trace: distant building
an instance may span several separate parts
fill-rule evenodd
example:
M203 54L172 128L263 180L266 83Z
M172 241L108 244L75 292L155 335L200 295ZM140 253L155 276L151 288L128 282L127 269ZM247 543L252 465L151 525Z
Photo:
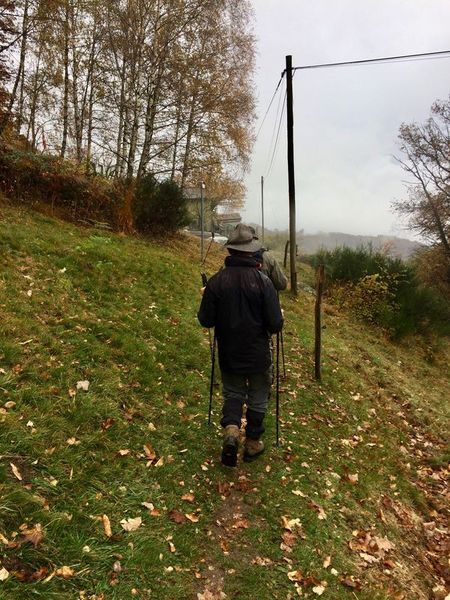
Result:
M215 219L217 226L217 231L222 235L228 237L231 231L235 228L237 224L241 223L242 219L240 213L235 212L233 213L223 213L215 215Z
M204 191L204 231L207 232L214 230L214 232L227 237L237 224L243 220L238 212L220 212L224 209L219 205L215 207L207 195L207 190ZM188 227L189 230L200 235L201 221L201 193L200 188L185 188L183 191L184 198L188 201L188 209L191 216L191 221Z

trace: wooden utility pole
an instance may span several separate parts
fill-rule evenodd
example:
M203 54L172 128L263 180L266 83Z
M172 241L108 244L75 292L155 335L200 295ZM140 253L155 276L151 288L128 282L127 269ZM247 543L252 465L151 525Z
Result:
M321 306L324 282L325 278L324 265L320 265L316 272L316 291L315 314L315 376L316 380L321 380L321 332L322 328L321 321Z
M261 241L264 246L264 178L265 177L261 176L261 228L262 226Z
M290 268L291 290L294 295L297 295L296 249L296 218L295 195L294 155L293 118L293 99L292 76L292 56L288 55L286 58L286 83L287 129L287 148L288 170L289 208L290 255Z

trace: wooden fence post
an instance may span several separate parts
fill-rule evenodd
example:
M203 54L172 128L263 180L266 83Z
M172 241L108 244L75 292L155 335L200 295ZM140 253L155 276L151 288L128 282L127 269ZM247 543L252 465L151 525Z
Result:
M287 255L289 247L290 242L287 239L285 246L284 255L284 259L283 264L285 270L287 266Z
M315 314L315 376L316 380L321 380L321 307L323 288L325 278L324 269L324 265L320 265L316 271L316 291Z

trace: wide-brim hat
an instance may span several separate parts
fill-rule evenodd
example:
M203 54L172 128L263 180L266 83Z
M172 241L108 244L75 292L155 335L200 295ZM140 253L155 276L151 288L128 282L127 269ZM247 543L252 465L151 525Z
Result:
M252 253L259 251L263 247L260 241L254 237L254 230L250 227L240 222L231 233L225 245L228 249L232 249L243 252Z

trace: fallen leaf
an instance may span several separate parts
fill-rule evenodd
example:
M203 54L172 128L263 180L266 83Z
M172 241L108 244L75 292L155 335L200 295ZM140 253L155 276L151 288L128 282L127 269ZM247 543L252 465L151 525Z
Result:
M67 566L63 566L57 569L56 569L54 573L56 577L61 577L65 579L69 579L75 575L75 573L73 569Z
M170 541L168 543L170 552L173 553L177 552L176 551L176 548L174 544Z
M202 593L197 593L197 600L223 600L227 598L226 594L220 590L215 590L217 591L212 592L207 589Z
M288 572L287 577L288 575L289 580L294 582L301 583L305 580L304 579L302 572L298 570L294 571Z
M225 496L229 496L231 492L230 488L230 484L227 482L219 482L217 486L218 491L220 495Z
M343 479L354 485L358 483L359 479L359 477L358 473L354 473L356 474L347 474L343 476Z
M291 552L294 546L298 539L298 536L290 531L285 530L282 534L282 540L283 540L280 546L280 549L284 551Z
M247 519L237 519L232 526L232 529L238 529L242 528L245 529L249 527L249 523Z
M379 562L380 559L370 554L364 553L366 552L361 552L360 555L363 560L369 564L375 563Z
M78 381L76 385L76 389L79 390L86 391L86 393L89 389L90 382L86 380L82 380L84 381Z
M304 532L303 531L301 522L299 518L289 519L289 517L283 516L281 517L282 527L288 531L295 533L295 532L299 534L300 536L304 536Z
M112 531L109 517L105 514L102 515L102 520L105 534L108 538L112 537Z
M8 545L9 543L8 539L2 534L0 532L0 542L4 544L4 545Z
M47 577L49 571L48 567L43 566L39 568L39 569L32 573L30 577L29 576L29 581L41 581L46 577Z
M199 516L194 513L186 513L185 515L188 520L192 522L197 523L199 520Z
M121 564L119 560L118 560L113 563L113 572L118 574L118 573L122 572L122 569Z
M323 585L320 585L313 587L312 590L316 595L321 596L325 591L326 587Z
M81 442L74 437L72 437L67 439L66 443L71 446L75 445L79 445Z
M257 556L252 560L252 564L256 564L256 565L265 567L273 565L273 561L269 558Z
M36 548L43 540L44 536L41 524L37 523L36 525L30 528L25 523L19 527L20 532L20 536L16 539L8 543L8 548L17 548L21 547L24 543L31 543Z
M174 509L169 512L169 516L170 520L178 524L184 524L186 521L186 516L181 512L175 509Z
M22 481L23 479L21 474L19 470L15 464L14 463L10 463L11 468L14 475L19 481Z
M188 502L193 503L195 498L194 499L194 494L190 493L186 493L180 498L183 500Z
M311 502L307 505L311 508L312 508L317 512L319 521L320 520L324 520L328 517L327 516L324 510L321 506L314 502Z
M131 452L131 450L129 449L120 449L117 454L120 456L126 456L130 454Z
M331 563L331 556L327 556L324 560L323 562L323 566L325 569L329 567Z
M4 581L9 577L9 573L3 566L0 570L0 581Z
M386 538L381 538L377 536L374 536L374 541L378 547L379 550L387 552L394 548L394 545Z
M354 589L360 590L362 586L360 581L352 575L345 575L339 578L339 579L341 583L347 587Z
M26 526L22 526L19 528L23 537L25 542L32 543L34 547L37 547L42 541L44 537L42 527L40 523L37 523L35 526L30 528Z
M142 523L142 518L140 517L134 517L136 518L121 519L120 523L123 529L128 532L134 531L138 529L141 525Z
M156 458L156 454L151 444L149 443L145 444L144 444L143 448L144 448L145 455L147 459L148 460L152 461Z

